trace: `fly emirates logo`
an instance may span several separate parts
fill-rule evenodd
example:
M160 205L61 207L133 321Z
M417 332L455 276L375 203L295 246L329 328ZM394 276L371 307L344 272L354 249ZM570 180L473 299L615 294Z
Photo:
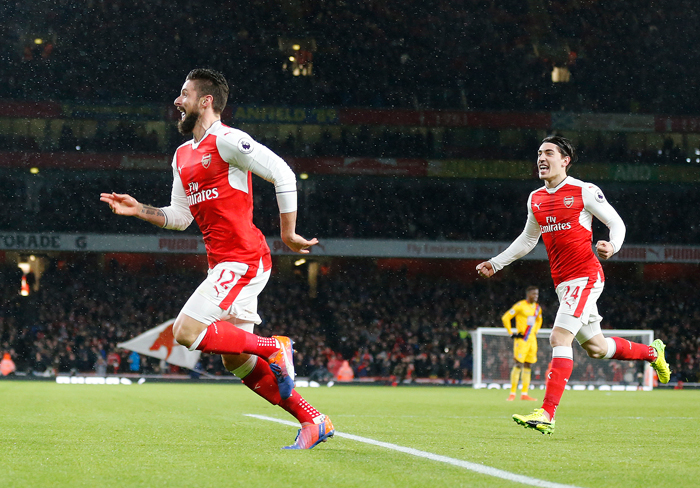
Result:
M207 200L215 199L219 197L218 189L216 188L199 191L199 184L196 182L189 183L187 199L189 206L195 205Z
M540 228L542 234L559 231L571 229L571 222L559 223L556 222L556 217L548 216L546 219L547 225L541 225Z

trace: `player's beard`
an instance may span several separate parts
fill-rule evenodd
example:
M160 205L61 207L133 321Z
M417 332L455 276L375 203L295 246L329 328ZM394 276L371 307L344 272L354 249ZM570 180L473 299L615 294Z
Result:
M195 110L185 114L185 117L178 121L178 130L181 134L186 136L191 135L195 127L197 122L200 115L199 111Z

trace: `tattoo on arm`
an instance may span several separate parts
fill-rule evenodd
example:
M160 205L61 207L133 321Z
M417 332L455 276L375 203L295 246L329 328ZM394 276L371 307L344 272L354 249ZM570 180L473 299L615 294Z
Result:
M163 211L159 208L154 207L146 205L144 205L142 209L141 213L145 215L163 216L165 215Z

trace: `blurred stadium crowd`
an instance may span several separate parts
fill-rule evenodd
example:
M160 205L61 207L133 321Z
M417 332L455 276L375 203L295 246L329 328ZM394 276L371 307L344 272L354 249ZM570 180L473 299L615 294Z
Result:
M169 100L188 69L201 63L205 52L208 66L229 74L236 103L347 106L452 108L502 110L554 110L690 114L700 111L700 94L693 83L700 75L699 53L686 47L698 44L698 14L694 0L640 0L631 9L625 0L547 2L463 0L420 0L347 2L343 0L303 0L287 3L274 0L253 0L240 9L237 2L204 3L187 0L139 2L130 0L72 2L60 0L39 0L32 2L3 2L0 6L0 34L5 41L0 48L0 98L105 101ZM553 68L569 71L570 82L552 83ZM301 48L291 51L293 42Z
M274 134L258 134L256 130L249 131L257 140L283 157L341 157L412 158L443 159L448 158L467 158L493 160L533 160L539 141L534 135L524 137L522 142L515 143L493 142L467 146L455 144L453 132L445 129L439 139L430 129L424 132L402 128L383 127L378 130L362 124L351 130L344 128L337 134L322 130L318 141L311 142L289 133L285 137ZM50 148L42 147L32 135L0 135L0 151L35 151L69 153L103 153L114 152L130 154L168 152L183 142L183 138L176 132L174 122L162 141L155 130L147 131L145 123L131 120L123 120L111 131L103 124L98 123L96 133L90 137L76 137L70 123L64 123L55 145ZM612 162L616 163L697 165L697 153L689 158L670 136L654 146L642 150L628 147L628 141L623 137L610 140L598 139L595 144L587 145L582 141L577 144L580 161L588 163ZM227 124L236 126L236 120L223 120Z
M203 63L226 74L232 86L231 104L285 106L639 113L684 115L700 113L700 61L698 22L695 0L639 0L632 10L626 1L420 0L348 2L344 0L252 0L242 9L237 2L104 0L0 2L0 99L75 102L103 106L172 101L187 71ZM260 299L261 335L288 334L297 341L298 374L323 380L346 359L357 377L405 378L426 377L458 382L471 377L471 328L500 325L499 317L531 283L521 277L464 283L374 269L368 260L319 277L318 295L311 299L303 276L275 274ZM40 291L25 298L16 294L22 271L11 265L0 266L0 352L10 351L19 372L166 373L169 366L117 349L115 345L174 316L204 276L166 268L133 274L113 263L101 271L79 258L69 263L56 261L42 276ZM300 231L308 237L510 241L524 226L526 197L540 182L421 178L313 176L300 182ZM43 170L38 174L3 168L0 208L0 229L15 232L155 233L164 231L134 219L115 219L98 199L101 191L129 192L143 202L161 206L170 201L170 171ZM293 135L251 134L284 157L455 158L532 160L539 140L524 128L517 143L502 142L490 133L469 146L455 144L452 131L356 126L326 132L313 144ZM695 336L700 314L694 283L615 280L609 282L599 304L607 327L651 329L666 342L674 380L700 381L700 343ZM628 226L628 244L697 244L700 240L700 196L693 185L610 182L601 186ZM168 153L182 141L173 126L156 134L143 120L98 121L96 134L78 137L76 116L48 143L17 133L9 122L0 135L0 151L58 152ZM645 151L629 150L624 135L578 148L583 162L667 164L690 163L693 145L685 155L671 137ZM278 235L278 215L272 186L255 180L255 222L268 237ZM548 326L556 302L549 281L539 284ZM203 355L202 368L212 375L226 374L217 356ZM570 80L554 83L553 74Z
M299 229L307 235L322 238L380 238L446 240L513 240L522 230L526 217L527 195L542 184L538 181L476 180L417 178L313 176L307 180L299 180L300 196ZM107 207L98 201L100 191L129 193L140 201L159 206L169 205L172 179L169 171L47 171L37 174L7 171L3 173L4 189L0 196L0 206L21 210L0 213L0 229L31 232L93 232L147 234L167 232L135 219L112 218ZM700 242L700 195L694 185L664 185L645 183L608 182L601 185L608 199L616 208L627 225L626 242L637 244L690 244ZM273 185L255 178L255 208L254 221L267 237L276 237L279 232L279 218ZM197 226L193 223L186 233L199 234ZM607 231L596 221L595 232Z
M403 271L378 271L370 263L359 261L353 265L320 276L316 298L310 297L307 281L301 273L286 275L275 274L260 297L259 312L264 321L257 331L262 335L283 334L295 338L296 360L299 375L326 380L344 359L350 362L355 378L376 377L393 381L422 377L454 382L471 379L472 347L468 331L481 326L500 327L500 316L525 293L525 273L511 274L505 279L467 282L408 275ZM160 269L131 273L112 261L105 272L86 265L54 263L42 276L40 291L25 298L16 296L17 268L5 267L1 270L3 312L0 316L0 349L11 352L19 372L41 374L89 372L106 373L168 373L173 371L154 358L134 357L127 351L117 349L115 345L174 317L201 280L203 274ZM668 344L667 357L674 372L672 381L700 381L700 344L691 324L700 320L700 308L691 283L680 282L673 288L662 282L623 282L619 278L610 280L599 303L604 328L651 329ZM551 326L557 300L549 282L542 283L540 300L545 312L544 327ZM217 355L202 355L201 368L212 375L226 374ZM509 352L501 359L507 372L511 358ZM541 366L548 362L548 351L540 351Z

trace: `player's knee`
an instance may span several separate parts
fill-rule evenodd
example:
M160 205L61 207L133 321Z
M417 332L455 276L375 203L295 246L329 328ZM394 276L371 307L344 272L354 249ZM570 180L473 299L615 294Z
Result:
M173 336L176 341L181 345L189 348L192 343L196 340L198 334L193 331L192 328L187 326L186 319L181 316L179 316L176 321L173 325Z

